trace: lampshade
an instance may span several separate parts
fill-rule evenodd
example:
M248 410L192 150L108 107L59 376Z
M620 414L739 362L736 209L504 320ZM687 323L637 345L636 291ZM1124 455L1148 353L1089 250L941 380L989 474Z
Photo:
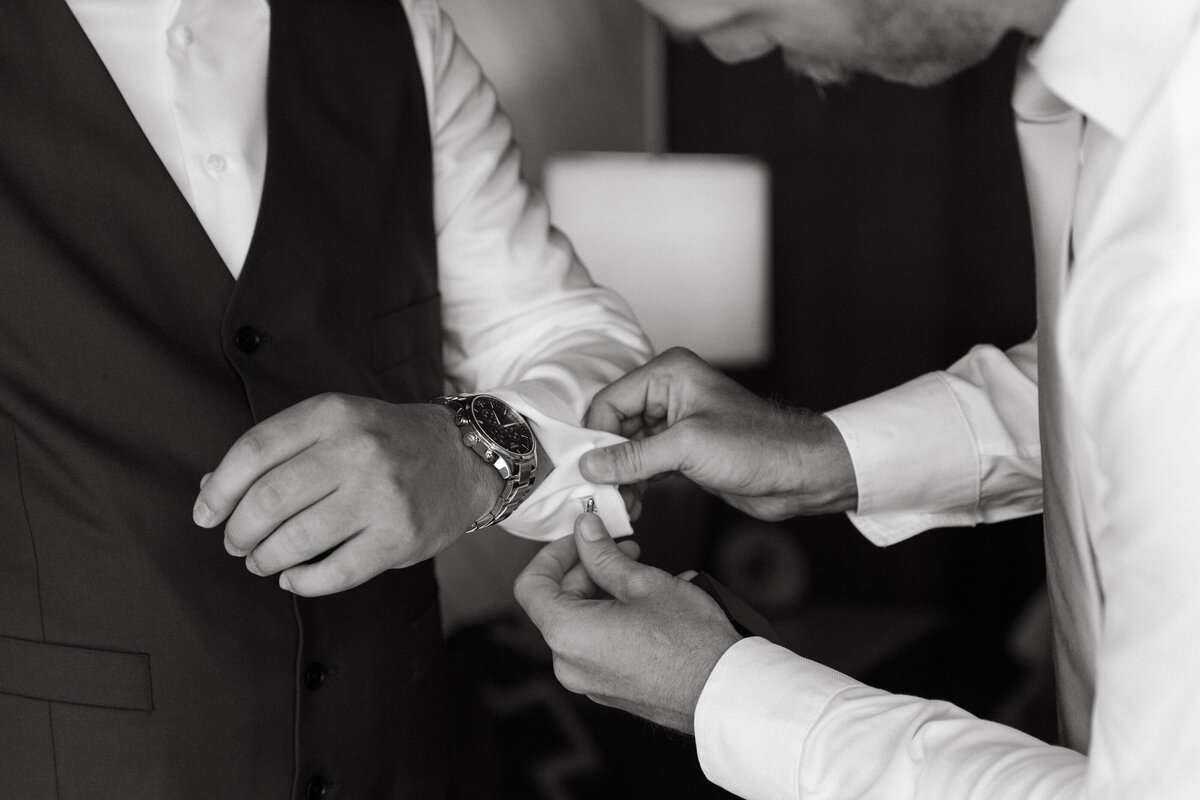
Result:
M568 236L596 282L613 288L629 302L657 350L683 344L719 367L748 367L765 361L770 353L769 224L769 176L766 166L753 158L732 156L629 153L584 153L553 156L546 165L542 180L554 224Z

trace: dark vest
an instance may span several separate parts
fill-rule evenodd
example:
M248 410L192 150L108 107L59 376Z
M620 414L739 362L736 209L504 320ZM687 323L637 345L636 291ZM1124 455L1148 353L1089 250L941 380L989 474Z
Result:
M189 518L199 479L246 428L293 403L322 392L344 392L400 402L425 401L442 390L430 141L421 76L399 0L273 0L268 93L269 153L261 211L245 268L236 284L141 131L87 39L62 0L5 0L0 6L0 795L23 800L233 798L436 798L444 791L447 720L435 581L429 564L389 572L352 591L316 600L295 599L224 552L220 532L198 529Z

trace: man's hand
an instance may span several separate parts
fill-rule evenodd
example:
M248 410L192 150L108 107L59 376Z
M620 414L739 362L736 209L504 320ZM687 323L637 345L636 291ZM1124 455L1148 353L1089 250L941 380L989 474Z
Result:
M631 442L587 452L579 462L583 476L596 483L632 484L676 470L709 492L714 493L734 507L762 520L778 520L797 515L852 510L857 506L857 488L851 458L839 431L827 417L807 410L787 410L757 397L687 350L674 347L596 394L585 420L586 426L631 437Z
M710 673L724 652L740 638L719 607L704 591L684 579L636 562L611 539L598 516L586 513L577 519L574 536L555 541L541 550L515 581L515 595L553 651L555 675L567 689L674 729L692 734L695 707Z
M433 556L449 545L500 495L502 481L498 473L462 444L451 415L439 405L397 405L366 398L329 394L306 400L258 424L237 440L212 474L204 479L194 511L195 523L209 529L225 521L225 548L233 555L245 557L248 570L258 575L280 574L280 586L302 596L316 596L349 589L390 568L408 566Z

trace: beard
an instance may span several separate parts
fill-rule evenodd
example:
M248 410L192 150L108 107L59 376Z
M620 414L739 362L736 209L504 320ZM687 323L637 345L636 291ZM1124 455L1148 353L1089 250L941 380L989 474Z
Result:
M868 0L864 4L856 24L857 45L843 60L813 57L803 52L785 49L782 57L789 71L809 79L821 86L847 84L855 74L868 74L892 82L921 87L936 84L985 59L993 50L1005 30L983 8L946 8L944 3L931 3L924 0Z
M794 74L808 79L820 86L843 85L848 84L854 75L854 71L834 61L809 58L804 54L784 49L782 55L784 63L789 71Z

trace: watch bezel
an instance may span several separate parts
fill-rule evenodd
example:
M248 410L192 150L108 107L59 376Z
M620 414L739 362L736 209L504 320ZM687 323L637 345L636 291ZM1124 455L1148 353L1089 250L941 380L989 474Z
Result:
M506 402L492 395L482 394L468 396L465 410L469 417L474 430L481 438L484 444L490 449L495 450L516 461L529 461L536 455L536 443L532 429L528 422ZM480 415L476 410L476 404L482 401L486 401L498 404L504 407L508 413L524 429L529 440L529 452L521 452L515 451L505 446L495 439L488 431Z

